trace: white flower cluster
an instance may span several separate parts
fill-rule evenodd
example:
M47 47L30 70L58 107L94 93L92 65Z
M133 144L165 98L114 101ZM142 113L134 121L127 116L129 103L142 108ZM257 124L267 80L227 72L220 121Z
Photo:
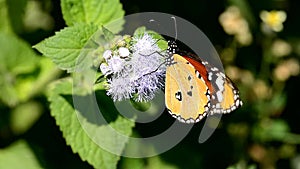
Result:
M158 46L155 39L145 32L144 35L137 37L132 37L132 44L130 48L120 47L116 51L107 50L102 54L107 63L103 63L99 66L101 71L107 78L108 83L108 87L107 94L115 101L120 101L126 99L132 98L136 101L148 101L154 98L155 92L159 89L163 87L163 81L165 73L166 68L164 64L164 54Z

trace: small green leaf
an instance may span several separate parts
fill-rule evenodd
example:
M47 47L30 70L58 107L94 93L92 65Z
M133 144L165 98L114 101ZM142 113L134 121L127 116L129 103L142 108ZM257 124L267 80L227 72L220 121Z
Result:
M111 128L112 128L125 135L130 136L134 125L133 121L124 118L118 114L113 106L111 99L105 95L105 93L100 94L100 98L96 97L100 102L97 103L101 108L101 112L109 122L109 125L95 123L95 118L82 117L83 111L88 111L89 115L93 116L93 108L88 106L90 101L88 96L75 96L82 98L88 108L83 110L74 110L72 95L72 79L64 79L52 84L49 95L51 114L55 119L57 124L62 132L67 144L70 145L74 153L78 153L82 160L86 161L95 168L104 169L111 169L115 168L120 157L105 150L104 150L91 139L86 132L87 128L93 132L93 139L95 138L99 139L103 142L121 153L125 146L126 141L111 133ZM84 120L79 122L79 118ZM83 126L88 127L83 129ZM75 111L78 111L77 115Z
M157 32L151 31L147 31L147 33L151 35L153 38L157 40L157 44L159 48L163 51L165 51L167 49L168 45L167 41L159 34Z
M86 44L93 34L98 30L97 26L86 24L76 24L75 26L66 28L55 34L56 35L45 40L34 46L38 50L44 55L48 57L55 63L59 66L58 67L69 72L74 72L76 64L80 64L79 62L86 58L82 58L78 61L79 56L82 52L84 53L88 53L95 50L96 46L86 46ZM86 54L82 56L87 56Z
M61 4L63 16L68 26L71 26L76 24L77 23L85 23L90 24L92 23L98 26L101 26L109 23L110 22L123 17L125 13L119 0L88 0L84 1L80 0L61 0ZM115 24L111 27L106 27L108 28L115 33L119 31L124 22L123 20L119 20L118 23L113 23ZM113 30L112 27L116 27Z
M149 102L135 102L134 100L130 100L130 101L133 106L134 107L138 110L142 111L146 111L151 107L151 103Z
M135 37L139 37L143 35L144 35L144 34L146 31L146 27L142 26L142 27L137 28L134 33L133 36Z
M132 36L137 38L143 36L145 32L146 33L147 33L152 36L152 38L157 40L157 44L159 48L163 51L165 51L166 50L168 46L167 42L161 35L156 32L151 30L147 30L146 27L142 26L142 27L137 28Z
M3 149L0 150L0 168L3 169L19 169L23 168L30 169L39 169L43 168L39 163L39 161L32 150L31 150L29 145L24 141L19 141L12 144L12 145L7 148Z

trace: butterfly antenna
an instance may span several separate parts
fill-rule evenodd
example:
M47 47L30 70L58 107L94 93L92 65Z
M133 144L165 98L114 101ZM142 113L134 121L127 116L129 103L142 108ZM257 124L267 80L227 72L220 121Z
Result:
M155 21L157 20L151 19L150 18L149 23L157 23L155 24L159 27L160 26L159 22Z
M159 22L155 21L157 20L151 19L150 18L149 23L156 23L157 27L161 27L160 26ZM160 41L165 39L161 38L159 39L156 40L156 41L152 46L158 43Z
M166 61L165 61L159 65L156 69L152 71L142 75L142 77L148 75L149 75L159 70L160 67L166 63ZM140 76L139 80L141 78Z
M176 18L174 16L170 17L174 20L175 32L175 42L177 39L177 27Z

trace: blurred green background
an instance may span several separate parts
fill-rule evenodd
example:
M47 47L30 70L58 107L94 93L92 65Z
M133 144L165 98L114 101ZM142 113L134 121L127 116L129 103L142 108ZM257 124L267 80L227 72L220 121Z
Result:
M203 123L197 124L183 141L171 150L156 157L144 159L137 159L121 158L117 168L169 168L192 169L205 168L209 169L232 168L261 168L266 169L285 168L300 169L300 115L298 98L300 91L299 61L300 57L300 1L296 0L194 0L179 1L175 0L154 0L150 1L132 0L121 0L126 14L141 12L161 12L173 14L183 18L194 24L204 32L218 51L227 74L240 89L241 97L244 103L243 107L229 115L223 116L218 128L209 140L202 144L197 142ZM49 60L29 48L66 26L62 16L59 0L0 0L0 128L0 168L21 168L27 166L46 168L93 168L87 163L82 161L77 154L73 154L71 148L67 146L63 137L49 111L49 104L46 97L47 84L61 77L67 76L66 72L61 71ZM173 120L166 112L159 120L145 125L136 124L135 131L142 136L153 135L158 131L154 130ZM21 163L14 163L17 159Z

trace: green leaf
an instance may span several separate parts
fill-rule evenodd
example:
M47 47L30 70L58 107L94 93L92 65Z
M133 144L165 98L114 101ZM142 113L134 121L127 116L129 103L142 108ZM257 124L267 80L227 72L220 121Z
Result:
M115 36L114 34L103 26L102 25L102 29L105 39L109 41L113 39Z
M161 35L156 32L152 31L147 31L147 33L149 33L154 39L158 40L157 43L158 47L163 51L165 51L167 49L168 45L166 40L164 40L164 39Z
M16 84L16 89L20 95L20 97L25 99L26 101L26 98L29 98L35 95L40 95L47 87L50 82L58 78L62 72L61 70L57 68L57 67L49 58L45 57L41 57L39 61L38 68L39 66L38 71L36 71L33 77L32 82L31 80L29 84L25 85L27 84L22 81L21 82ZM25 77L24 81L29 79ZM23 92L26 91L26 86L28 92ZM34 85L34 90L33 88Z
M161 35L156 32L151 30L147 30L146 27L142 26L142 27L137 28L134 33L133 36L134 37L139 37L144 35L144 33L147 33L152 36L152 38L157 40L157 44L159 48L163 51L165 51L166 50L168 46L167 42Z
M81 110L75 110L78 111L77 115L73 107L72 92L72 79L62 79L51 86L49 93L49 97L51 114L55 119L57 124L62 132L67 144L70 145L74 153L78 153L82 160L86 161L95 168L108 169L116 168L117 163L120 157L101 148L89 137L86 131L87 129L93 133L93 138L99 139L107 145L118 150L120 154L124 148L127 141L119 138L114 134L110 132L112 128L127 136L131 135L132 129L134 122L124 118L117 113L114 107L112 107L113 103L105 94L100 92L100 98L97 99L102 103L98 102L104 117L109 120L109 125L95 123L95 118L89 118L82 115L86 110L90 116L97 115L89 105L90 101L88 96L75 96L80 97L86 102L82 105L87 107L87 109ZM80 121L80 123L78 119L84 119Z
M135 102L134 100L130 100L130 101L134 108L136 108L138 110L142 111L146 111L151 107L151 103L149 102Z
M174 165L170 164L164 161L159 157L161 156L156 156L145 159L137 158L129 158L123 157L121 161L121 168L128 169L146 169L144 168L151 169L177 169L179 168Z
M84 1L80 0L61 0L61 4L63 16L68 26L71 26L76 24L77 23L86 23L90 24L92 23L98 26L101 26L109 23L110 22L123 17L125 13L119 0L88 0ZM115 33L119 31L124 22L123 20L119 20L119 22L113 25L117 27L113 30L112 27L105 27L107 28Z
M179 168L174 165L168 163L164 161L158 156L155 156L148 159L148 164L147 168L150 169L155 169L159 168L168 169L177 169Z
M0 99L3 103L7 105L12 106L16 105L19 101L19 99L16 91L13 86L13 84L7 82L6 77L11 75L0 74L0 84L1 88Z
M1 88L0 99L6 104L10 106L14 106L21 102L25 102L29 99L36 95L40 95L51 81L57 78L61 72L54 64L49 58L43 57L45 58L39 58L39 64L37 64L36 68L30 72L18 75L15 75L11 72L0 72L0 84Z
M280 141L284 141L288 135L289 131L289 127L287 123L285 121L281 120L277 119L279 120L265 121L264 121L260 124L255 126L255 127L253 130L253 137L261 141L275 141L273 140Z
M98 29L95 25L83 24L77 24L72 27L68 27L55 34L57 35L44 40L38 44L33 47L38 50L44 55L50 58L53 62L57 64L60 69L66 70L69 72L73 72L77 63L78 65L79 63L78 59L81 52L86 53L86 54L94 50L95 50L96 46L86 46L87 42ZM82 55L85 56L87 55Z
M0 99L6 104L12 106L16 104L22 98L21 95L25 95L29 93L22 90L18 93L15 86L19 84L27 84L33 79L25 78L22 82L21 75L27 75L34 72L33 71L37 68L37 64L38 58L31 48L27 43L13 35L3 34L5 33L0 33L0 44L1 48L0 53L0 84L1 88Z
M142 26L142 27L137 28L134 33L133 35L134 37L138 37L143 36L146 31L146 27Z
M28 130L38 119L42 113L42 107L39 103L35 102L28 102L18 105L11 113L11 123L10 123L12 131L16 134L22 134Z
M24 168L33 169L39 169L43 168L39 163L39 161L35 155L30 148L28 144L24 141L19 141L12 144L12 145L7 148L3 149L0 150L0 168L3 169L26 169Z
M10 22L9 17L7 6L6 0L0 0L0 19L1 17L0 22L0 30L1 32L10 33L12 32L11 26Z
M12 27L16 33L21 33L23 29L23 19L25 8L27 4L27 0L6 0L6 4L7 3L10 20Z
M0 70L1 72L8 71L14 74L14 75L27 73L32 71L35 67L38 61L36 56L29 44L28 44L22 40L15 36L6 34L0 32L0 43L1 47L0 54Z

